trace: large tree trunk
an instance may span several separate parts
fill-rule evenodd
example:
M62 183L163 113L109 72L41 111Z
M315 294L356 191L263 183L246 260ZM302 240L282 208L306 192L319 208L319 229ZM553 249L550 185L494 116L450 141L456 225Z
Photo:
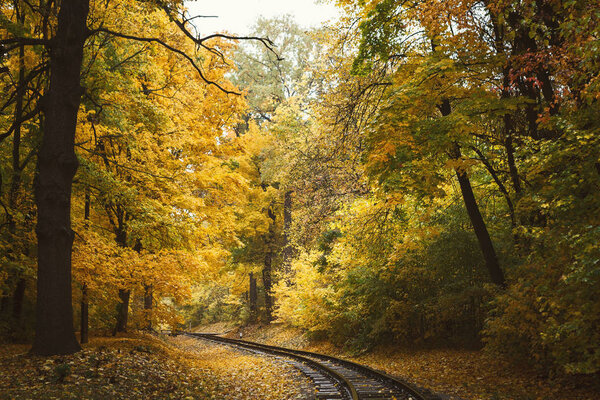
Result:
M78 111L83 90L80 84L80 73L87 27L86 22L89 9L89 0L63 0L59 11L56 35L52 41L50 60L50 86L41 106L45 116L44 133L38 157L38 172L36 190L36 200L38 211L38 219L36 231L38 240L38 271L35 337L32 349L33 353L43 355L68 354L81 350L74 334L71 283L71 253L74 234L71 228L71 200L72 180L79 164L74 151L74 141Z
M130 290L123 289L119 289L119 293L118 293L120 301L117 306L117 319L113 335L119 332L127 332L128 313L130 297Z

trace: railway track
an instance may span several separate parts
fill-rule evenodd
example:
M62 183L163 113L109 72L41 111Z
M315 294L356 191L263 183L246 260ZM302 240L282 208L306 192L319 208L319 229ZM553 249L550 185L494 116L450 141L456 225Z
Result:
M321 354L267 345L241 340L220 337L214 334L192 333L186 331L185 335L237 347L256 354L266 355L280 359L294 366L311 379L316 388L315 399L320 400L340 399L349 400L436 400L440 397L438 397L414 387L396 378L362 365L349 361Z

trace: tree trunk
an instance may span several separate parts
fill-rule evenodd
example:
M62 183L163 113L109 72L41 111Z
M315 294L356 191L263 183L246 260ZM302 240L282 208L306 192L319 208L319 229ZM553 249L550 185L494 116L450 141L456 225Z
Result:
M82 295L80 307L80 342L83 344L88 342L89 322L89 300L88 296L87 285L84 283L82 286ZM85 194L84 211L84 219L86 226L89 221L91 200L88 190Z
M59 11L56 35L53 39L50 57L50 82L48 91L43 100L42 109L45 115L45 126L38 158L38 172L36 188L36 201L38 212L38 219L36 231L38 240L38 268L35 336L32 353L43 355L68 354L81 350L74 333L71 282L71 253L74 234L71 228L71 200L72 180L79 164L74 151L74 141L78 111L83 90L80 84L80 72L87 29L86 22L89 9L89 0L63 0Z
M253 273L251 271L249 274L249 292L248 296L249 304L249 319L251 322L255 322L257 318L257 309L258 311L257 302L258 297L257 292L257 283Z
M114 327L113 336L120 332L126 332L127 328L129 305L131 291L128 289L119 289L118 293L120 302L117 305L116 312L117 310L115 329ZM124 221L124 213L118 213L118 225L115 231L117 244L122 247L126 247L127 243L127 234Z
M20 46L19 51L19 67L18 90L16 96L14 118L16 124L13 135L12 160L12 175L9 193L9 208L12 213L19 208L19 192L22 180L22 171L20 159L21 127L21 122L23 111L23 106L25 74L25 62L24 64L25 51L24 46ZM15 273L17 283L13 293L12 308L12 315L15 328L19 328L22 314L22 308L26 285L26 281L18 269ZM13 241L13 257L18 248L16 235L17 231L16 221L10 213L8 216L8 229ZM24 13L20 14L19 19L21 24L25 23Z
M150 331L152 330L152 319L153 297L153 285L144 285L144 310L147 323L146 329Z
M272 255L272 251L268 250L265 257L264 267L262 273L263 285L265 293L265 307L266 319L269 323L272 319L272 297L271 293L272 283L271 271Z
M508 191L498 175L496 171L489 160L485 156L482 151L473 146L473 150L475 151L493 179L498 187L498 188L503 195L506 201L507 205L509 209L509 213L511 222L511 227L515 228L516 220L514 206L512 200Z
M19 326L20 324L22 313L22 309L24 297L26 286L26 281L24 278L20 278L17 283L15 290L13 294L13 319L16 326Z
M507 156L507 163L509 168L509 172L515 193L519 196L521 192L521 188L520 179L514 156L513 138L513 134L514 130L512 127L513 126L512 117L506 114L504 118L505 124L505 129L506 131L504 144Z
M129 307L130 295L131 294L130 290L123 289L119 289L119 297L120 301L117 307L117 319L114 331L113 332L113 336L120 332L127 332L128 311Z
M276 216L271 207L269 207L267 211L268 215L272 222L269 227L269 231L266 238L265 248L266 247L265 253L264 266L262 272L263 284L265 295L265 305L266 319L268 322L272 321L272 295L271 291L272 287L272 268L273 248L273 244L275 232L274 233Z
M0 314L3 315L8 314L9 306L10 306L9 301L9 296L5 296L0 299Z
M490 275L492 282L502 287L505 287L505 282L504 275L500 267L495 250L484 221L478 207L472 188L471 183L465 170L455 169L456 174L458 179L463 199L472 225L485 261L486 267Z
M490 275L492 282L502 287L506 286L503 272L500 267L491 238L477 204L467 172L459 168L455 168L455 172L458 179L464 203L483 255L486 267ZM450 157L456 161L462 157L459 144L455 142L450 152ZM439 107L443 117L450 114L451 110L450 102L446 98Z
M287 190L284 195L284 239L282 255L283 272L286 281L289 286L292 282L291 262L293 254L293 250L290 239L292 222L292 190Z
M82 344L83 344L88 342L89 322L89 307L88 296L87 285L83 284L82 289L81 309L80 340Z

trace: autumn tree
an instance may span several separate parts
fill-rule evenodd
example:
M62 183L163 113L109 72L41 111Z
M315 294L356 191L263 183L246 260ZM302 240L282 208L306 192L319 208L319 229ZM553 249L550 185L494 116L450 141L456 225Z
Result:
M74 142L78 111L83 91L80 80L85 41L89 38L102 33L147 43L155 43L177 54L191 64L199 76L206 82L228 93L232 92L219 84L208 79L190 54L156 37L144 37L122 32L114 32L103 25L102 20L91 20L92 26L88 28L87 23L90 6L89 2L65 0L60 3L45 2L32 10L39 25L28 31L3 28L3 36L0 43L8 52L17 50L23 46L39 46L49 50L50 79L40 104L44 117L42 141L38 155L38 175L36 187L38 254L38 275L36 333L33 352L41 354L61 354L79 350L72 329L71 280L71 249L73 238L70 213L72 180L79 164L74 151ZM193 40L204 51L220 54L218 50L209 46L206 41L219 37L232 38L225 35L212 35L206 38L197 38L188 29L183 15L179 10L180 4L153 2L144 5L148 11L161 10L169 16L175 26L182 30L189 40Z
M595 210L598 205L588 189L597 184L597 145L590 134L598 128L584 116L597 105L589 96L596 88L592 65L586 62L594 51L587 46L598 28L591 18L581 17L582 4L574 3L562 8L554 1L530 2L424 1L340 2L349 15L339 27L340 50L328 54L346 54L327 72L332 78L318 108L322 109L320 124L330 136L327 144L312 142L320 150L336 141L359 144L353 152L363 162L370 190L329 217L329 227L314 246L308 246L293 263L297 276L297 289L281 288L277 292L283 300L280 316L309 329L334 335L342 325L365 330L364 343L392 330L402 337L431 337L449 327L455 326L441 336L454 336L457 319L472 324L474 336L483 330L482 304L496 307L484 331L490 348L534 361L542 358L563 371L595 371L596 360L591 354L594 320L572 314L575 307L591 307L595 279L590 280L592 254L583 245L594 236L595 219L586 217L588 229L579 224L578 210ZM476 269L484 266L492 281L507 292L484 286L484 279ZM582 240L578 246L568 249L559 245L572 233ZM571 308L565 299L577 293L583 300ZM431 291L430 277L444 283L439 292ZM453 261L441 259L435 248L457 256ZM424 281L409 278L425 264ZM429 319L431 310L448 324L437 325ZM558 167L569 157L578 160L567 167ZM519 310L528 310L527 322L521 322ZM583 75L571 68L575 65L586 65ZM472 251L473 242L479 245L481 260ZM577 194L567 195L561 188L576 188ZM519 343L523 346L511 353L509 343ZM574 28L579 17L585 29ZM465 232L465 220L473 229ZM396 246L386 238L398 238ZM459 198L465 208L455 207ZM589 92L579 85L585 81ZM410 327L423 327L415 333Z

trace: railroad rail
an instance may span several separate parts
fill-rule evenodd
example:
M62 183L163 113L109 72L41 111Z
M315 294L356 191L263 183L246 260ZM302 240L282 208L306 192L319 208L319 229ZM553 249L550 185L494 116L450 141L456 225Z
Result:
M315 386L316 390L315 399L320 400L340 399L351 400L440 400L438 397L426 391L419 389L401 380L366 366L350 361L322 354L268 345L247 341L220 337L215 334L182 332L181 334L237 347L258 354L267 355L281 359L297 368L311 380Z

